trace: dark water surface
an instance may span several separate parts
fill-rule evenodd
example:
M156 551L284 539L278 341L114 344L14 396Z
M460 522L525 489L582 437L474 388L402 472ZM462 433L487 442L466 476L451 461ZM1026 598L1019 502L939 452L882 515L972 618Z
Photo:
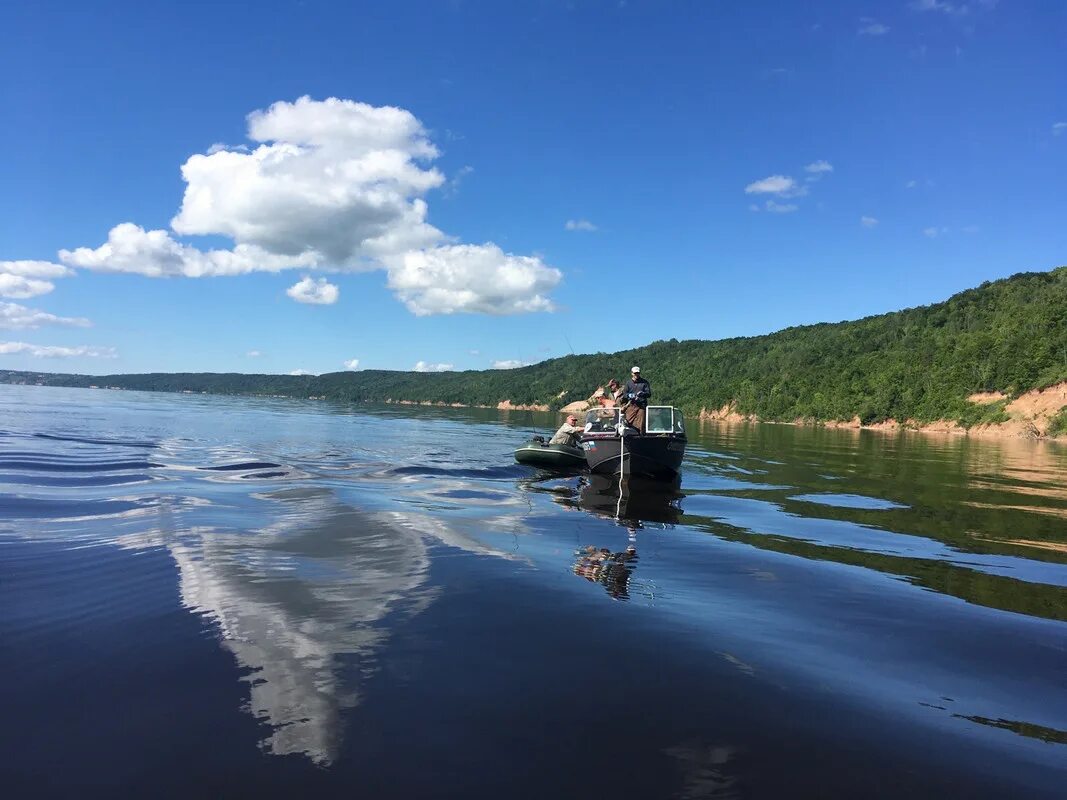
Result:
M513 464L511 452L530 433L550 430L552 416L472 410L344 407L324 403L0 386L0 788L6 796L134 795L540 798L586 796L652 798L856 796L1063 797L1067 786L1067 448L1028 442L998 443L773 426L693 427L681 488L635 486L622 498L610 481L550 476Z

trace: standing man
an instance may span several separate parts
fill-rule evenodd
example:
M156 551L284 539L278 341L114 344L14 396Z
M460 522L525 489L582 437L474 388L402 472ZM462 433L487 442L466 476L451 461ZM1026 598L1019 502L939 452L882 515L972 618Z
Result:
M624 410L626 422L644 433L645 423L645 408L652 395L651 388L649 382L641 376L639 366L634 366L631 370L631 378L627 383L623 391L623 399L628 402Z

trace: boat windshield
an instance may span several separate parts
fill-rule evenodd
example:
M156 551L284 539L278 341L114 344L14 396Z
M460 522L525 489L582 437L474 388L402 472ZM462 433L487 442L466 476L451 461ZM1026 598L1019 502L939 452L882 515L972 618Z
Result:
M647 406L645 432L659 434L667 433L684 434L685 432L682 412L678 409L670 406ZM585 431L589 433L603 433L614 432L619 422L620 409L613 407L591 409L585 417Z
M586 432L613 432L619 420L619 409L614 407L603 407L590 410L586 416Z
M680 410L670 406L648 406L646 410L646 419L645 432L650 433L684 433L684 423L682 414Z

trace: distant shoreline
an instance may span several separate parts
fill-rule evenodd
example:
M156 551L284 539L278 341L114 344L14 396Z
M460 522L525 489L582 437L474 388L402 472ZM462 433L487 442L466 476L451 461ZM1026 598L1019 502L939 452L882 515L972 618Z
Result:
M967 427L949 419L922 423L910 419L902 423L893 419L873 424L863 424L858 417L847 420L819 420L813 419L769 420L737 412L734 403L717 410L702 409L695 417L699 421L732 424L764 424L848 430L867 430L885 433L907 432L933 435L997 439L1044 441L1067 441L1067 430L1051 435L1047 432L1050 421L1067 402L1067 381L1041 390L1034 390L1012 400L999 393L985 393L968 398L974 403L1004 403L1009 420L1003 422L983 423ZM10 385L48 386L52 388L76 388L118 391L150 391L165 394L187 394L269 399L322 400L336 399L324 396L285 394L226 393L197 390L159 390L103 385L72 386L38 383L0 382ZM436 400L414 400L387 398L380 401L355 401L360 402L379 402L390 405L447 408L470 408L505 411L532 411L549 413L553 410L546 404L516 404L507 399L491 404L469 404ZM593 406L588 402L578 401L558 409L557 413L582 413Z

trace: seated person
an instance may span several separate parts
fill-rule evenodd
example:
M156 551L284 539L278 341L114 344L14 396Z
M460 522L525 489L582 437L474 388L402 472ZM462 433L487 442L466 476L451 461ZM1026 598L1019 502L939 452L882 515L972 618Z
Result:
M582 433L583 429L577 426L578 419L576 415L572 413L567 416L566 420L553 436L549 442L550 445L564 445L577 446L577 435Z
M602 428L597 413L597 409L593 408L588 411L585 418L584 432L598 431Z

